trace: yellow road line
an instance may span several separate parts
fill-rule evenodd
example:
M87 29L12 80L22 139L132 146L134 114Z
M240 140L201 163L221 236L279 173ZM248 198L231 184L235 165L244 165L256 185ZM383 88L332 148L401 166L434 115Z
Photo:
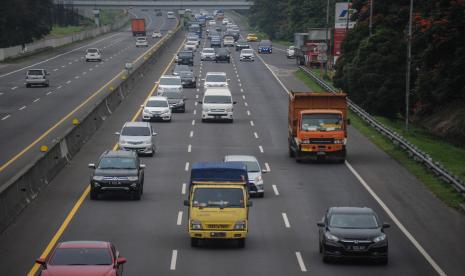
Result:
M66 217L64 221L58 230L50 241L47 246L42 253L40 257L44 258L48 256L64 232L75 215L90 191L90 185L88 185L80 197ZM37 272L40 267L40 264L35 263L27 275L30 276L34 276ZM152 95L155 91L158 85L158 81L150 91L148 95L144 101L144 105ZM174 61L174 56L167 65L162 74L163 75L166 73ZM142 109L143 108L139 107L136 113L132 118L132 121L135 121L140 114ZM119 147L117 143L113 146L113 150L115 150ZM181 44L177 51L179 51L183 45L185 40Z

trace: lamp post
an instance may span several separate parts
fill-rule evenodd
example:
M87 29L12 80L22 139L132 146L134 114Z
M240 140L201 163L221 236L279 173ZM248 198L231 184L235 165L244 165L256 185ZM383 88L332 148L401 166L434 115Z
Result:
M405 130L409 132L409 107L410 87L410 81L411 59L411 50L412 30L412 26L413 4L413 0L410 0L409 25L408 23L407 47L407 51L406 80L405 102Z
M328 57L329 55L328 56L329 43L328 39L329 25L329 14L330 0L327 0L326 13L326 31L325 35L326 47L326 56ZM325 64L325 75L329 74L328 73L328 59L327 60Z
M369 0L370 2L370 6L369 21L369 35L371 38L372 32L372 24L373 8L373 4L374 0Z

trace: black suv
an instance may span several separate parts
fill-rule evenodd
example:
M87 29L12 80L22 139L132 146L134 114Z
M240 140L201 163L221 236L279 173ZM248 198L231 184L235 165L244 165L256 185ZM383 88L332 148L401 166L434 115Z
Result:
M99 198L99 194L109 192L122 192L130 194L133 199L140 200L142 193L143 195L144 171L145 165L140 163L139 158L135 152L131 151L105 151L100 157L97 164L89 164L88 167L94 169L91 175L90 180L91 188L90 195L90 199L94 200Z
M190 88L196 88L197 86L197 79L195 75L194 75L192 71L183 71L179 73L179 74L181 78L182 86L185 88L189 87Z
M221 61L230 63L230 54L229 50L228 50L224 48L221 48L216 51L216 55L215 62L217 63Z
M242 50L243 49L249 49L250 47L247 41L243 40L240 40L236 42L235 46L235 50L238 51Z
M193 66L194 64L194 55L192 51L180 51L177 56L177 64L180 64Z

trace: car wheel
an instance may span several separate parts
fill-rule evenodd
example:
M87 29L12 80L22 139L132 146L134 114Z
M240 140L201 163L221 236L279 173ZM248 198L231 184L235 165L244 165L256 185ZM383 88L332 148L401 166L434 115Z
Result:
M245 238L241 238L237 240L237 244L239 248L244 248L246 243L246 239Z
M32 86L30 84L26 84L26 88L30 88Z
M388 263L388 257L384 257L382 258L378 261L381 265L387 265Z
M321 242L319 242L319 253L321 254L323 251Z
M191 247L198 247L199 245L199 239L197 238L191 237Z
M90 195L90 199L93 200L98 200L99 197L98 192L92 189L91 188Z
M202 119L201 122L206 122L206 119Z
M295 153L291 147L290 145L289 148L289 157L294 158L295 157Z
M141 198L142 191L140 187L139 189L134 192L133 191L132 198L134 200L140 200Z
M264 198L264 192L262 192L258 194L259 199L260 198Z

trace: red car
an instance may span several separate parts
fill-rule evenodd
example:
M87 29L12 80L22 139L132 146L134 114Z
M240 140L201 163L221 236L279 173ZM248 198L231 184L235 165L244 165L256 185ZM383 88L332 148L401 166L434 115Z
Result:
M123 265L126 261L125 257L120 257L117 249L112 243L101 241L71 241L59 243L47 258L40 258L35 261L42 266L41 276L85 276L119 276L123 274Z

